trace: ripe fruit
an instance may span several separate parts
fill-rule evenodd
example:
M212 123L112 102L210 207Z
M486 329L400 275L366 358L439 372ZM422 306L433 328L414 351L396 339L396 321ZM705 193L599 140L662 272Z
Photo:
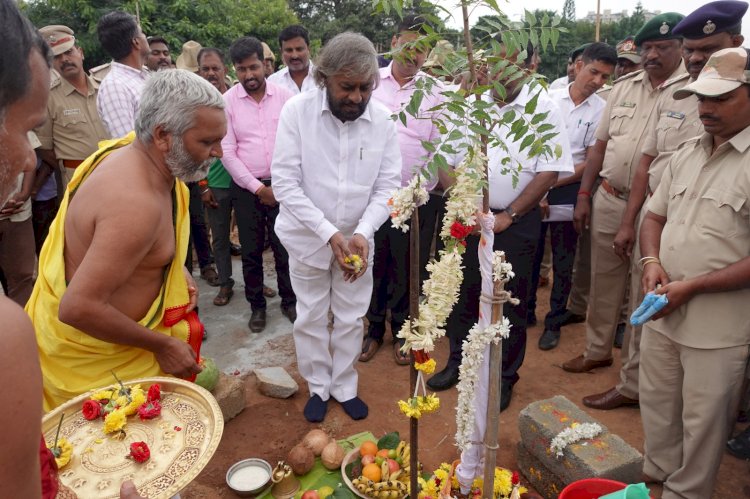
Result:
M382 474L380 466L377 465L373 463L363 467L362 474L365 478L372 480L374 482L380 482Z
M315 490L309 490L302 494L301 499L320 499L320 497L319 493Z
M387 449L381 449L377 452L376 456L382 457L384 458L388 458L389 450Z
M388 459L387 461L390 473L393 473L399 470L400 468L399 464L394 460L392 459Z
M332 487L328 486L323 486L318 489L318 493L320 497L320 499L326 499L334 493L334 489Z
M385 461L385 457L384 459L382 456L378 456L374 458L374 462L379 466Z
M370 441L366 441L361 444L360 449L360 456L370 455L375 456L378 450L377 446L374 442Z
M218 383L219 375L219 371L213 359L204 357L201 360L200 364L203 369L196 377L195 383L209 391L212 391Z
M375 457L371 455L368 454L361 457L361 462L362 466L367 466L365 465L371 464L375 462Z
M390 449L389 451L388 449L388 453L387 457L391 459L396 459L397 455L398 455L396 450L394 449Z

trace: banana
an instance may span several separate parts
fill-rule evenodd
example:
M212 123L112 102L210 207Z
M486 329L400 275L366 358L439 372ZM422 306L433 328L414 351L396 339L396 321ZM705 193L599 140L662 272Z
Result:
M389 479L390 473L390 469L386 460L385 459L381 465L381 481L386 481Z
M406 442L402 440L401 440L398 445L396 449L397 456L402 456L403 451L405 446L406 446Z
M402 474L402 470L400 469L390 475L389 480L393 481L397 481L399 477Z
M359 491L364 493L367 489L366 485L360 482L361 483L356 484L355 486Z

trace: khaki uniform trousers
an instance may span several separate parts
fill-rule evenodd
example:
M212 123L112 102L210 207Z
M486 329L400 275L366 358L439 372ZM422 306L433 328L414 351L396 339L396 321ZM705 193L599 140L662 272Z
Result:
M716 477L726 443L735 420L750 346L746 345L717 349L697 349L680 345L654 330L648 323L643 326L640 363L640 407L645 437L644 473L664 482L662 499L707 499L711 497Z
M614 238L619 228L626 205L626 200L615 197L602 189L598 189L592 202L591 235L591 279L589 307L586 324L586 348L584 354L585 358L593 360L603 360L611 358L614 338L617 325L621 316L629 277L630 263L622 261L615 253L613 247Z
M68 168L63 166L61 161L60 167L61 175L63 183L63 190L70 183L76 170L75 168Z
M573 314L585 316L587 312L591 277L591 238L590 229L584 228L579 235L577 243L577 251L575 257L573 275L568 306L568 310Z
M0 266L5 276L8 288L7 296L23 308L28 300L32 292L34 284L34 272L36 264L35 242L33 229L32 219L30 215L25 221L14 222L8 219L0 220ZM0 286L0 294L3 290Z

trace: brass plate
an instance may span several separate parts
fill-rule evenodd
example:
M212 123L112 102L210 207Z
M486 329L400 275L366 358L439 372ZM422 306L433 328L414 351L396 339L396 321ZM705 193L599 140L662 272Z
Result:
M187 486L209 462L220 442L224 425L222 412L213 396L207 391L194 383L175 378L156 377L129 381L125 385L140 384L145 392L152 383L160 383L162 412L160 417L142 422L137 414L129 417L125 428L127 435L121 442L103 433L103 419L87 421L81 413L82 404L98 389L78 396L43 416L42 431L49 446L53 443L60 414L66 414L60 432L74 447L73 458L59 473L60 481L77 494L78 498L118 498L121 482L133 480L140 494L152 499L171 497ZM146 463L137 463L127 457L131 442L146 441L152 455Z

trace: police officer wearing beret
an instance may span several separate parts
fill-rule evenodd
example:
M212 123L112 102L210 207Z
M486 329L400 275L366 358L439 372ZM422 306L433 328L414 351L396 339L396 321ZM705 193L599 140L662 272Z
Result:
M695 81L711 54L724 48L742 46L741 19L748 7L746 2L721 0L704 5L683 19L673 30L677 35L683 35L683 60L688 72L671 79L664 83L649 124L640 162L632 183L627 206L615 240L615 252L625 260L632 261L630 293L630 313L641 303L644 297L640 283L642 271L637 263L641 256L636 241L637 219L646 215L642 208L658 186L663 172L671 157L682 143L702 133L703 127L699 118L697 97L693 96L681 100L673 99L673 91ZM627 348L623 350L620 383L606 392L584 397L583 402L586 406L606 410L633 403L639 398L640 327L633 327Z
M53 65L61 77L53 81L47 106L47 122L35 131L41 143L41 155L44 162L53 168L60 167L65 186L70 181L78 165L91 154L96 151L98 142L109 137L97 111L96 103L99 82L86 74L83 68L84 52L76 43L74 33L70 28L60 25L51 25L38 30L52 50L54 56Z
M589 307L586 323L586 347L584 353L564 363L562 368L569 372L585 372L612 364L612 350L616 329L628 282L630 265L615 254L613 242L625 210L633 176L637 168L646 134L646 126L651 117L662 83L685 71L681 58L681 40L672 30L684 16L676 13L663 13L646 22L636 35L635 40L640 49L644 69L618 79L610 95L601 121L596 133L596 142L589 153L574 215L574 221L579 232L591 224L591 281ZM592 190L599 175L603 180L592 201Z

